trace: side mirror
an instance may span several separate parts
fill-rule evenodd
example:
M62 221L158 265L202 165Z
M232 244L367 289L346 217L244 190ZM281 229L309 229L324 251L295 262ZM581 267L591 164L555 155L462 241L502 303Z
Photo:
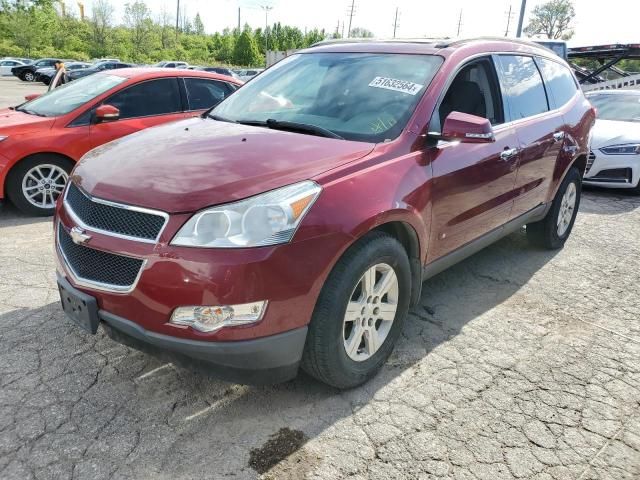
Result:
M26 101L31 101L35 99L40 97L43 94L29 94L24 97Z
M97 107L95 114L96 122L101 123L109 122L118 120L120 115L119 109L111 105L104 104Z
M465 143L490 143L495 141L494 133L490 122L488 119L455 111L453 111L446 117L440 137L445 140L456 140Z

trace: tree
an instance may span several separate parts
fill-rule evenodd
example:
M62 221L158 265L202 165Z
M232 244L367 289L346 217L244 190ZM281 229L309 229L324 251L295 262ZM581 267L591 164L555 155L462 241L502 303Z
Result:
M355 38L370 38L374 37L374 35L371 31L364 28L358 27L356 27L352 29L351 28L350 37Z
M254 38L250 29L245 29L240 35L234 47L233 60L235 64L245 66L253 66L264 63Z
M92 19L91 23L92 37L92 52L95 57L101 57L107 55L108 49L108 42L113 19L114 7L110 4L108 0L97 0L93 3L92 10Z
M205 28L199 13L196 13L196 15L193 24L193 29L195 34L198 35L204 35L205 33Z
M125 13L124 17L125 25L130 28L133 58L138 61L147 54L150 46L149 44L152 22L149 7L141 0L136 0L133 4L129 3L125 4Z
M173 44L173 40L175 37L175 30L173 26L174 20L167 10L165 5L162 10L159 18L160 36L161 48L164 50L170 48Z
M551 0L544 4L536 6L533 10L531 19L524 31L528 36L539 36L544 35L549 39L556 40L560 39L567 40L573 36L574 32L570 25L575 15L575 11L572 0Z

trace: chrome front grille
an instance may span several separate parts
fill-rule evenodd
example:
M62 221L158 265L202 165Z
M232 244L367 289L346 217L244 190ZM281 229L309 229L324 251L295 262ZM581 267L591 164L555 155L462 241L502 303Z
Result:
M98 231L110 235L142 241L155 243L158 239L168 217L164 212L158 212L131 206L123 205L92 197L84 192L71 181L65 195L65 204L69 213L73 216L77 223L89 230Z
M594 162L596 158L596 156L593 151L590 151L587 160L585 173L588 173L593 165Z
M97 250L81 245L76 244L62 225L58 223L58 247L64 261L75 278L76 283L92 288L120 292L130 291L135 285L144 264L144 260Z

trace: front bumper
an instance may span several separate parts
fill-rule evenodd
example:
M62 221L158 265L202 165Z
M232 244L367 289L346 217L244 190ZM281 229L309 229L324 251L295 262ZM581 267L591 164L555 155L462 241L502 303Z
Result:
M588 185L615 188L634 188L639 185L640 179L640 155L607 155L598 150L594 149L590 160L593 160L592 165L585 174L582 182Z

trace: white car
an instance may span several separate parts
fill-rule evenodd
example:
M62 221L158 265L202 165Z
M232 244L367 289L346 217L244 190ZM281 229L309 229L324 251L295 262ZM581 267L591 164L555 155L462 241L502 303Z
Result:
M12 74L11 69L15 67L25 65L25 63L14 59L5 58L0 60L0 76L7 76L7 75L11 76Z
M640 194L640 90L606 90L588 93L587 97L597 110L597 120L592 132L591 150L587 163L587 167L583 182L589 185L617 188L633 189Z

